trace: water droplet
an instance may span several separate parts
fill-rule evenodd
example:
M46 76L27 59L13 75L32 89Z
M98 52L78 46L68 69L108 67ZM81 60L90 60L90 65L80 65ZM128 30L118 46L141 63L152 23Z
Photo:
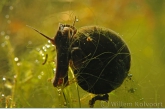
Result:
M13 10L13 6L10 6L9 9L12 10Z
M56 72L56 68L54 68L53 71Z
M4 17L8 19L9 17L9 15L4 15L6 16Z
M0 33L2 36L6 34L5 33L4 31L0 31L2 32Z
M15 57L14 60L15 61L17 62L19 60L18 57Z
M4 81L7 79L4 77L1 79Z
M7 40L10 38L7 34L5 37L6 41Z
M3 97L6 95L2 94L0 95Z

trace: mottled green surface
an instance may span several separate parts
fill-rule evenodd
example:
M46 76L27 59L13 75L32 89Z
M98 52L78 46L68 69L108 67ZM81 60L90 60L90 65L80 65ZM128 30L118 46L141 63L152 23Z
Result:
M74 76L70 71L69 76L72 84L64 90L65 98L64 98L62 93L60 93L60 89L54 88L51 82L54 75L54 69L56 65L55 54L56 51L54 46L47 42L47 40L25 25L29 25L36 28L51 37L54 37L59 23L63 23L72 24L76 15L79 21L74 25L78 28L90 25L100 25L111 29L119 33L127 44L131 52L132 58L130 73L129 77L124 82L121 87L110 93L109 94L110 98L109 103L97 101L94 107L165 107L164 87L165 83L164 76L165 78L165 36L165 30L164 32L165 24L164 20L165 18L165 0L145 0L141 1L137 0L107 0L103 1L95 0L38 0L1 0L0 3L0 75L0 107L81 107L89 107L88 102L93 95L86 92L76 85L75 82ZM43 66L44 58L48 53L48 58L46 63Z

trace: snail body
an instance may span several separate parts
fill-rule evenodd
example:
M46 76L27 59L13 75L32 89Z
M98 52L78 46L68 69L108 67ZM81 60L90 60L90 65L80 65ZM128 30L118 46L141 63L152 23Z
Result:
M78 30L73 26L60 24L54 39L52 39L43 34L37 30L33 28L36 31L49 40L55 45L57 54L57 61L55 77L53 83L54 86L57 87L61 85L67 86L69 84L68 79L68 70L69 64L72 69L74 73L79 86L86 91L97 95L100 94L104 94L105 99L100 97L101 96L97 96L91 100L89 104L93 105L97 97L100 100L108 100L108 95L106 94L117 88L122 84L125 78L126 78L130 68L131 57L130 52L126 44L119 35L115 32L109 29L103 27L97 26L86 26L82 27Z

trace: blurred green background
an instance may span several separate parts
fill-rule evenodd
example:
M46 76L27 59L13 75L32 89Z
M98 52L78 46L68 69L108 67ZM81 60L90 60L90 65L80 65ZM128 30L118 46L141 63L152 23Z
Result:
M109 93L110 99L108 103L97 101L94 107L165 107L165 99L164 95L165 83L165 19L165 0L102 0L104 1L96 0L22 0L1 0L0 3L0 107L76 107L89 107L88 102L93 95L88 93L77 86L75 82L65 89L66 101L57 89L53 87L51 81L53 78L56 64L55 59L55 47L50 44L47 40L25 25L29 25L36 28L40 31L49 36L54 37L59 23L73 24L75 15L78 19L75 25L77 29L83 26L92 25L100 25L111 29L117 32L125 41L130 49L132 57L130 75L119 88ZM48 58L46 64L42 65L45 59L46 54L48 54ZM70 72L70 79L73 80L73 76Z

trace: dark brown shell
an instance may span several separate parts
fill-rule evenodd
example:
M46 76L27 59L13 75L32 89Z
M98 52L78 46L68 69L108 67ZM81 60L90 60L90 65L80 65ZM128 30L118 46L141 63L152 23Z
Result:
M131 59L130 52L126 44L125 43L118 34L113 31L112 30L96 26L87 26L79 29L75 35L73 37L72 41L70 45L71 53L71 59L73 62L72 70L73 69L80 87L88 92L96 94L103 94L108 93L117 88L122 84L128 73L130 68L130 63Z

